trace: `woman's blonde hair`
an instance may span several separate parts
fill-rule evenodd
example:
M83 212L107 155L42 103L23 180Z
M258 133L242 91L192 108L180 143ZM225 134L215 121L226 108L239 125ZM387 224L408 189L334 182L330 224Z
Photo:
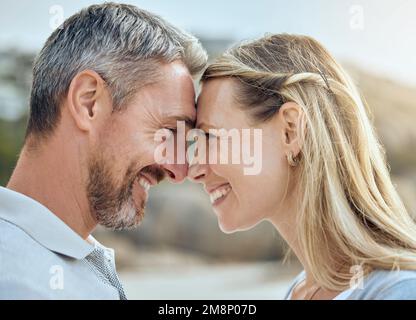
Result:
M297 233L300 248L315 280L322 286L334 290L342 290L349 286L353 266L361 266L364 276L374 269L416 269L416 230L415 223L403 204L391 180L386 161L385 150L379 142L369 118L369 112L352 81L343 69L320 43L308 36L277 34L241 44L229 50L216 59L204 72L202 81L220 77L231 77L238 80L236 99L253 121L266 121L275 115L283 103L290 101L297 103L303 111L303 123L300 134L302 141L297 170L299 198Z

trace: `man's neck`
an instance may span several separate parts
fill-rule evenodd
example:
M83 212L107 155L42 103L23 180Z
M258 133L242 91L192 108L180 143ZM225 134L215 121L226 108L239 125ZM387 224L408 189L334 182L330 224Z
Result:
M47 149L43 145L40 150L28 151L26 146L22 151L15 169L7 186L7 188L23 194L37 201L46 207L85 240L93 230L97 223L91 214L85 189L85 183L82 178L82 171L79 158L75 155L68 152L68 148L53 138L47 142Z

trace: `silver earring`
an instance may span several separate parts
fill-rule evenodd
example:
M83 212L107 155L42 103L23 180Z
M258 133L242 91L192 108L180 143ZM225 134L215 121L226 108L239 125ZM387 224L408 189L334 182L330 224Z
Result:
M289 152L287 156L288 161L289 165L294 167L298 165L299 163L299 159L297 157L293 157L293 153L291 152Z

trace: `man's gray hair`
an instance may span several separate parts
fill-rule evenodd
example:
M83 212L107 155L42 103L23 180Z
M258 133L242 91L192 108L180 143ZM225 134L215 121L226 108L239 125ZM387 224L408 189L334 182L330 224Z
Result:
M34 63L32 88L30 102L30 115L26 136L32 133L46 135L52 132L60 118L60 104L69 87L72 80L77 73L87 69L93 70L99 74L109 87L113 101L113 106L115 110L122 108L131 96L142 86L155 79L160 63L168 63L179 59L186 65L192 75L198 74L205 67L207 60L207 54L197 39L191 35L175 27L158 16L131 5L111 3L106 3L98 5L93 5L84 9L70 17L50 35Z

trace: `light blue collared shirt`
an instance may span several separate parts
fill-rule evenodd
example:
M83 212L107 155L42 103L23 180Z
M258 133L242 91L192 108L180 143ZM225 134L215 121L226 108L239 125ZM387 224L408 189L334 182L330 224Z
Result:
M6 188L0 187L0 299L125 299L125 295L115 270L114 251L103 246L91 236L85 241L59 218L44 206L31 198Z
M360 285L356 285L338 294L333 300L416 300L416 270L399 270L397 271L376 269L368 274L368 275L362 278ZM284 299L287 300L291 300L292 292L297 285L305 279L305 271L302 271L294 280L287 293Z

